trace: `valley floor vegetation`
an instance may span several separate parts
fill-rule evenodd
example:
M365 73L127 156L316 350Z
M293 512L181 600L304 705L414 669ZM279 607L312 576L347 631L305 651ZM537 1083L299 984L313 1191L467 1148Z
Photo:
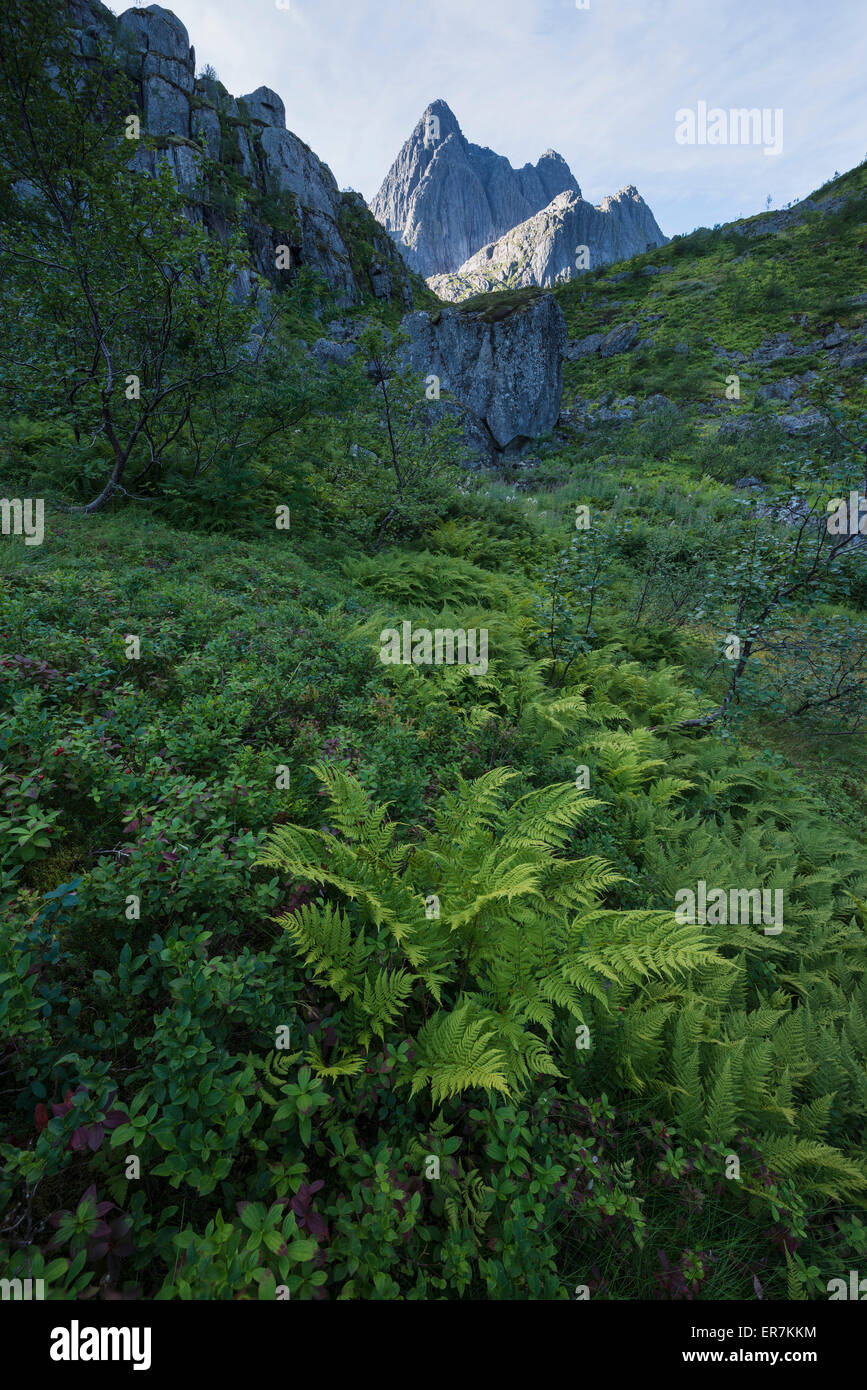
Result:
M752 240L736 229L695 233L626 266L596 272L555 291L575 337L607 325L613 293L630 312L658 314L655 342L632 355L567 365L563 429L495 474L462 468L449 427L427 422L424 382L401 372L394 356L400 310L372 301L341 310L322 281L303 271L273 299L266 346L249 347L258 312L206 292L191 267L210 257L209 285L227 288L245 255L241 233L222 245L188 223L166 172L143 192L105 143L79 148L68 96L55 90L42 117L55 131L46 205L4 176L2 258L11 316L4 319L0 486L4 498L45 498L44 542L0 536L0 1263L5 1277L44 1279L46 1299L818 1299L867 1258L867 1044L864 693L867 584L859 538L829 533L826 504L864 482L864 373L818 374L810 387L822 429L791 439L769 409L749 436L716 438L727 400L716 348L749 354L771 334L862 323L847 262L866 235L862 169L849 176L852 210ZM380 633L402 625L487 633L487 668L381 662ZM675 917L676 895L699 885L783 893L784 929ZM364 326L355 360L316 370L305 348L334 317ZM624 392L669 398L654 414L567 426L579 395L609 405ZM140 280L105 250L113 236L148 260ZM50 246L69 274L40 269ZM141 397L123 393L133 362Z

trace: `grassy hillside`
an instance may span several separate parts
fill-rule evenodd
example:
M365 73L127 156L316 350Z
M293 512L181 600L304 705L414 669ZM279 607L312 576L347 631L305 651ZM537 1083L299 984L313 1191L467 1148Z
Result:
M642 328L638 348L627 355L573 365L567 371L567 398L614 395L667 393L708 423L724 412L737 414L754 407L756 390L784 374L828 371L828 363L821 347L801 351L832 332L835 322L850 332L863 326L867 317L865 294L865 222L867 218L867 163L862 165L812 194L809 209L770 213L710 230L701 229L645 256L590 272L555 290L574 339L635 318ZM727 363L725 351L752 354L768 337L786 332L799 352L787 369L785 357L771 364ZM864 365L832 379L844 403L864 409L865 371ZM741 402L725 401L725 376L740 367Z

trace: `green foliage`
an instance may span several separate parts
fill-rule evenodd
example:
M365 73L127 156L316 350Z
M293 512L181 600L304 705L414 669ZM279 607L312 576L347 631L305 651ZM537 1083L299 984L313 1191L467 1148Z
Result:
M600 895L619 878L600 857L571 860L560 858L585 810L594 804L566 784L528 793L505 808L505 788L515 774L501 768L456 789L434 813L434 829L415 845L399 844L382 806L373 804L357 780L321 765L314 770L326 789L335 835L282 825L270 838L261 863L336 892L347 907L311 903L280 919L314 977L323 977L339 999L340 1045L348 1056L371 1047L374 1039L410 1045L416 1061L399 1079L410 1082L413 1093L427 1086L435 1103L474 1088L507 1094L524 1088L534 1074L560 1075L550 1044L563 1012L583 1024L586 1001L594 999L607 1011L606 988L621 1009L652 981L675 982L687 972L718 961L697 927L676 929L665 913L610 913L599 906ZM433 894L438 916L426 916L425 901Z
M30 407L69 426L78 447L79 477L58 479L50 490L98 509L115 495L152 488L179 453L185 455L194 479L214 465L237 469L251 437L267 433L257 415L257 361L246 346L256 318L252 306L238 302L232 287L248 263L242 232L236 227L224 242L188 216L188 201L157 141L142 134L134 164L124 130L133 95L129 82L102 56L83 67L67 41L55 6L39 0L33 7L3 11L0 114L0 251L10 312L0 338L5 403L18 410ZM205 156L196 151L197 177L207 177ZM20 353L21 334L26 334L27 353Z

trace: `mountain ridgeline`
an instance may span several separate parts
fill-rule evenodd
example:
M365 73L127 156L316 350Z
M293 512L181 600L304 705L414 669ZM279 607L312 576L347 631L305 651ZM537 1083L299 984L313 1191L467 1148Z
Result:
M370 208L397 242L408 263L424 277L455 270L482 245L496 239L543 208L560 193L571 192L580 198L580 189L563 157L549 149L537 163L515 170L504 156L467 141L447 103L438 99L427 108L398 155Z
M82 63L106 54L129 81L131 109L137 110L150 141L135 152L135 163L151 173L164 158L189 201L190 213L212 233L225 239L239 198L251 265L237 287L239 294L287 284L302 264L320 274L345 308L372 297L411 310L424 292L421 276L440 299L457 301L481 291L559 284L585 266L576 255L584 247L593 267L644 253L667 241L639 192L630 185L596 207L586 200L566 161L553 150L516 170L505 157L467 140L449 106L441 99L427 107L369 207L359 193L340 190L330 169L287 125L282 97L265 86L234 98L209 68L197 76L195 50L179 17L158 5L128 9L117 18L98 0L66 0L69 22Z
M506 158L467 140L448 104L439 99L428 106L389 171L370 209L396 242L408 265L424 277L441 298L457 300L480 291L529 285L549 286L570 278L576 269L603 265L654 249L667 241L646 203L631 184L596 207L585 199L565 159L550 149L536 162L515 170ZM589 257L582 265L577 254L583 246Z

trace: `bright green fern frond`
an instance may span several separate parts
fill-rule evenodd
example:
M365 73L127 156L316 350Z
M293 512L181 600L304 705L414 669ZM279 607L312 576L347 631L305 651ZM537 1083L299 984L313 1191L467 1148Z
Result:
M490 1045L494 1033L485 1017L479 1015L472 1003L465 1003L449 1013L437 1012L422 1029L416 1040L416 1068L412 1078L412 1095L429 1085L434 1102L441 1102L469 1089L478 1088L498 1091L508 1096L506 1061L501 1048Z

